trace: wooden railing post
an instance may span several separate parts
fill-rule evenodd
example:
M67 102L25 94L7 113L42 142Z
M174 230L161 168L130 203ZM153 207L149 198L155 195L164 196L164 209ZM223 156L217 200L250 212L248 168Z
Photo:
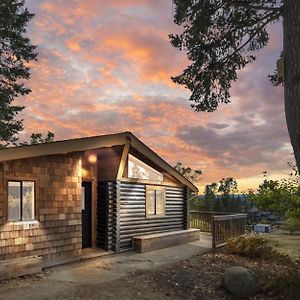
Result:
M214 216L212 216L211 225L212 241L212 248L215 249L216 247L216 234L215 225L215 221Z
M184 229L189 229L191 227L190 224L190 211L189 207L190 191L188 187L186 187L184 191Z

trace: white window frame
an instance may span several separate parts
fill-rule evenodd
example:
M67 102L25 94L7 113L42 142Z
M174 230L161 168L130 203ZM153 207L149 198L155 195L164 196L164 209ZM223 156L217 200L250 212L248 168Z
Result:
M146 213L145 211L146 218L150 218L163 217L166 215L166 191L165 187L161 186L155 186L147 185L146 188L146 201L145 205ZM149 191L154 191L155 193L155 200L154 198L155 203L154 210L154 214L148 212L148 210L150 203L149 203L150 201L148 192L151 192ZM162 198L163 212L161 213L157 213L157 205L156 200L157 202L156 196L156 192L159 191L162 193Z
M10 223L23 223L29 222L36 221L36 184L35 180L29 180L31 179L26 180L16 179L10 179L8 180L7 181L7 221ZM17 219L14 220L9 218L9 183L11 182L20 183L20 217L17 221ZM23 184L24 182L28 182L33 183L33 189L34 187L33 196L33 206L34 204L33 211L34 215L32 219L28 219L24 220L23 217Z

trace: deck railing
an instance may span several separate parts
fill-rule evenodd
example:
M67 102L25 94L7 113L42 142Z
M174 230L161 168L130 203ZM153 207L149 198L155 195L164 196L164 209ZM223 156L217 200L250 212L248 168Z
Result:
M217 212L192 211L190 214L190 227L199 229L206 232L211 232L212 236L212 247L215 248L225 243L226 239L227 239L241 235L245 233L246 225L247 214L232 214L227 213Z
M215 248L225 243L227 239L231 238L236 237L245 233L246 225L247 214L235 214L233 215L217 216L213 216L212 225L212 247Z
M216 212L206 211L191 211L190 214L190 227L199 229L202 231L207 232L211 232L212 230L212 224L213 216L220 215L225 215L229 213Z

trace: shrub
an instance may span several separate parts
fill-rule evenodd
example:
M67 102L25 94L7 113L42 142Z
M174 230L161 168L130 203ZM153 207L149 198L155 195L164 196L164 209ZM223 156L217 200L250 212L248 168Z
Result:
M289 219L291 217L294 218L299 218L300 220L300 207L293 210L290 210L287 215Z
M286 299L290 300L299 299L300 291L300 272L299 268L295 267L294 268L290 268L285 271L284 273L280 273L276 275L264 286L264 290L273 295L278 294L283 295L285 300Z
M258 235L247 235L245 236L240 236L236 238L229 239L226 244L224 249L226 253L231 254L254 258L274 259L282 263L291 263L291 259L288 255L281 253L276 250L270 245L269 241Z
M272 221L267 219L263 219L258 223L265 224L272 225Z
M295 217L291 217L287 219L284 223L284 224L283 228L287 230L292 234L296 232L296 231L300 231L300 218Z

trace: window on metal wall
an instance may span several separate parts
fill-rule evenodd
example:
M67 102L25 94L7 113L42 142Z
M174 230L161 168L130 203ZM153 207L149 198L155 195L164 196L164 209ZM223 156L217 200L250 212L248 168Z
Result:
M164 216L165 214L165 189L164 187L156 186L147 186L146 189L146 217L160 216Z
M32 181L8 181L8 221L26 221L35 219L35 183Z

